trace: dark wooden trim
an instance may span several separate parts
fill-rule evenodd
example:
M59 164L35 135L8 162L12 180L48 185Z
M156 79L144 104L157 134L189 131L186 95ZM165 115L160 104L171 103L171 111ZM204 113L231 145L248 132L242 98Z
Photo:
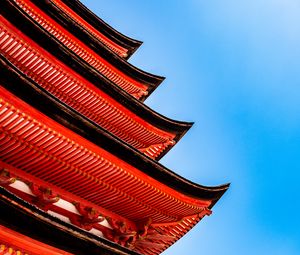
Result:
M68 49L55 38L50 35L37 24L28 17L19 7L14 4L12 0L4 0L3 7L0 11L4 17L8 20L21 31L58 59L81 75L83 77L120 103L135 114L148 122L158 128L176 135L175 142L178 142L191 127L193 123L173 120L166 117L154 111L140 101L136 99L102 75L83 61L75 54ZM171 145L162 152L157 159L158 160L164 156L172 147Z
M178 175L165 167L158 162L153 160L131 146L125 143L71 108L57 99L26 76L17 69L4 58L0 56L0 84L12 93L47 116L93 143L128 163L153 178L185 195L199 199L216 201L225 193L229 186L229 184L213 187L208 187L196 184Z
M76 37L92 49L99 55L105 59L132 78L140 82L145 84L149 87L148 91L148 95L141 98L142 101L146 99L161 83L165 78L160 76L154 75L137 68L115 53L113 52L102 43L98 40L86 30L79 25L71 18L62 11L50 0L32 0L32 2L63 27L70 32Z
M128 54L127 59L139 48L142 43L143 42L128 37L118 31L105 22L100 18L96 15L83 4L80 1L76 0L62 0L62 2L63 2L67 5L82 18L90 24L108 38L120 45L128 50Z
M49 245L56 248L78 255L94 254L111 255L141 255L138 253L130 250L106 239L96 236L73 225L62 221L41 210L40 209L16 196L4 188L0 186L0 206L1 210L0 217L0 224L8 228L27 236L31 238Z

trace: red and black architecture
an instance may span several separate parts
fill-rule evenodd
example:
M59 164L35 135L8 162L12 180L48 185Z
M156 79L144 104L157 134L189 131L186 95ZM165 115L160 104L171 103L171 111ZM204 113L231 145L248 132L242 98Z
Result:
M171 149L188 130L193 123L171 120L150 109L143 102L163 80L163 78L143 71L129 64L127 60L142 43L125 36L111 27L76 0L2 0L0 23L0 178L1 215L0 220L0 254L98 254L159 254L179 239L206 215L210 215L213 207L229 186L206 187L190 182L160 164L158 160Z

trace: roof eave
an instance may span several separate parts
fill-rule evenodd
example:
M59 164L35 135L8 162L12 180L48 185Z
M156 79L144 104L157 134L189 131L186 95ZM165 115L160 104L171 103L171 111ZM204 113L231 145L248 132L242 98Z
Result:
M124 90L115 84L84 62L76 55L43 30L18 9L10 0L6 0L7 6L2 11L4 16L10 20L15 26L53 55L65 64L70 67L82 76L118 102L122 102L124 106L138 116L152 124L154 126L170 133L175 134L177 141L188 131L191 126L191 123L187 122L173 120L162 115L154 111L140 101L129 94ZM22 22L18 22L21 20L22 18Z
M134 79L149 86L150 95L154 89L158 87L160 83L165 79L158 75L151 74L136 67L131 64L125 59L121 57L112 51L106 46L102 43L96 39L87 31L76 23L68 16L50 1L42 0L32 0L33 3L62 26L66 29L70 31L79 39L87 44L92 50L115 66L118 66L119 69ZM14 3L9 0L6 0L17 9L20 11L18 7Z
M142 153L131 146L125 143L71 108L58 100L34 82L28 78L2 58L0 62L1 66L0 71L1 85L24 101L62 125L83 137L91 142L116 156L140 170L153 178L185 195L203 200L218 200L228 188L229 184L213 187L208 187L194 183L180 176L162 165L158 162L146 156ZM44 105L39 103L44 101ZM14 86L9 85L13 82Z
M140 254L121 246L106 239L92 234L71 224L64 222L57 218L41 210L35 206L23 200L7 190L0 186L0 205L1 211L0 220L0 224L36 240L57 248L64 250L73 254L81 255L92 254L117 255L140 255Z
M63 2L69 6L79 15L101 32L114 41L124 47L128 50L128 53L126 59L127 59L141 46L143 42L129 37L123 34L115 29L99 17L78 0L62 0Z

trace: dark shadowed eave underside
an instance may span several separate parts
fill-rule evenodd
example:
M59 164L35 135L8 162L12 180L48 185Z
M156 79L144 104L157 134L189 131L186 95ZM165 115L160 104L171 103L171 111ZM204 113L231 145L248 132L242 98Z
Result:
M128 54L127 58L128 58L139 48L142 43L143 42L128 37L118 31L109 25L96 15L78 0L62 0L62 1L75 11L75 12L102 33L109 38L127 49L128 49Z
M174 141L178 142L189 129L192 125L192 123L172 120L152 110L144 104L130 95L105 77L93 69L74 54L67 48L43 30L17 8L6 1L5 3L8 3L7 8L1 9L1 12L6 19L45 49L65 64L70 67L86 79L99 88L104 92L138 116L154 126L162 130L175 135ZM156 158L159 159L169 151L173 147L170 145Z
M165 78L160 76L154 75L150 73L144 71L134 66L127 61L116 54L109 49L102 43L94 37L86 30L77 23L69 16L67 15L60 9L51 1L43 0L31 0L32 2L63 27L72 33L76 37L80 40L87 45L99 55L126 74L136 80L148 86L148 94L142 97L140 101L144 101L162 82ZM4 0L11 2L14 6L12 0Z
M41 88L34 82L25 76L12 66L5 59L1 59L0 73L1 80L1 84L8 90L24 101L62 125L119 158L162 183L172 188L177 191L190 197L205 200L212 200L212 206L222 196L229 186L228 184L215 187L208 187L196 184L176 174L156 161L151 159L106 131L80 114L58 100L46 91Z
M139 253L128 249L110 241L90 233L75 226L62 221L57 218L50 215L16 196L2 187L0 187L0 206L1 210L0 219L0 224L15 231L41 242L65 251L78 255L94 254L111 255L139 255Z

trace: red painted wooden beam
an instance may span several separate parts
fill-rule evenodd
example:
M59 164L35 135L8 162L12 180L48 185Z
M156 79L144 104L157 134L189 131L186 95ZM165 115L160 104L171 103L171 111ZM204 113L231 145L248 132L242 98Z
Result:
M27 14L47 31L77 55L84 61L88 63L94 68L109 79L122 88L130 94L139 99L143 96L147 95L147 85L137 81L127 75L116 67L111 64L96 53L86 45L61 26L47 15L41 10L37 8L34 4L29 1L19 0L14 0L16 4L22 8Z
M61 250L28 237L10 229L0 225L0 254L3 255L15 254L16 255L71 255L71 253Z
M166 248L178 239L197 223L204 215L211 202L192 198L166 186L148 176L119 159L56 123L21 101L5 90L0 88L0 123L1 133L0 142L0 159L5 163L19 169L23 172L31 175L62 190L66 196L71 193L80 198L138 223L143 222L146 216L152 221L142 232L133 232L121 231L114 240L114 235L104 232L108 239L128 245L137 251L143 251L143 254L157 254ZM106 231L101 227L99 231ZM38 204L45 206L44 202ZM112 220L109 224L115 224Z
M169 133L154 126L134 114L118 102L113 99L65 65L56 59L29 38L21 33L12 25L2 17L0 17L0 52L23 72L38 83L43 87L62 101L78 111L109 131L134 147L141 150L147 155L153 158L157 157L168 147L174 145L175 134Z
M192 198L182 194L151 178L137 169L63 127L13 96L4 89L0 89L1 101L1 139L0 158L5 162L58 186L113 211L132 219L142 219L146 213L156 221L168 221L185 216L193 215L209 206L211 202ZM120 203L110 203L118 196ZM77 187L80 183L82 188Z
M62 0L62 1L81 17L84 19L90 24L94 26L94 28L100 31L104 34L106 35L113 40L116 40L119 44L124 45L125 48L128 49L127 54L128 54L127 58L131 56L137 49L142 43L143 42L128 37L121 33L117 31L98 17L90 10L79 1L77 0Z

